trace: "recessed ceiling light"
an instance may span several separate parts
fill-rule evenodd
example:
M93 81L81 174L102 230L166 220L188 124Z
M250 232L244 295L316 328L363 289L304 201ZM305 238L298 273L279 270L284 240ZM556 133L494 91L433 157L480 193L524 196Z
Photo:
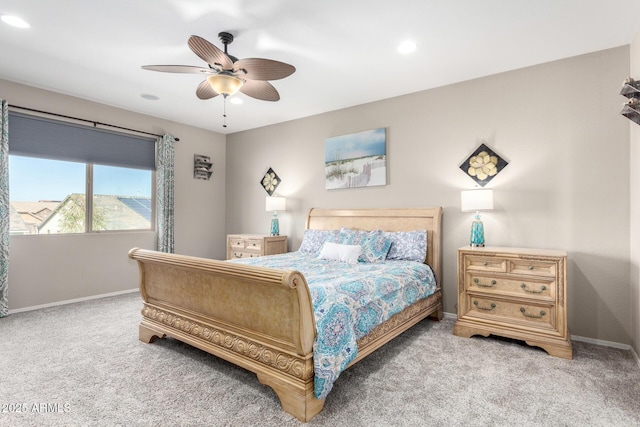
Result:
M31 25L22 19L16 16L6 15L2 15L0 18L4 22L9 25L19 28L29 28L30 26Z
M159 98L158 96L151 94L141 94L140 96L145 99L147 100L154 101L158 100Z
M243 100L240 98L236 97L232 97L230 100L231 103L234 104L239 105L243 104Z
M405 40L399 45L397 49L400 53L404 54L408 54L416 50L416 43L411 40Z

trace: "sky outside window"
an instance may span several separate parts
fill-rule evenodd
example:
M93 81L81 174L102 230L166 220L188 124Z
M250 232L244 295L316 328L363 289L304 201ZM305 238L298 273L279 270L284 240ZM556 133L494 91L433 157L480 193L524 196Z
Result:
M72 193L85 194L86 172L86 164L73 162L26 157L11 155L9 159L9 171L10 199L16 201L29 201L52 200L61 201ZM94 165L94 194L121 195L151 197L151 171L98 165Z

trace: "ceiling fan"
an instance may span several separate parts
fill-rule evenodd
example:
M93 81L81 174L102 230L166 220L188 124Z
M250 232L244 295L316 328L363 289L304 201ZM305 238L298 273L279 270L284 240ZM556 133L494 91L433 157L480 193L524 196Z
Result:
M143 69L155 71L174 73L200 74L207 75L206 79L199 84L196 90L197 98L205 100L221 95L225 98L240 92L246 95L260 100L271 101L278 101L280 97L279 93L269 81L281 79L289 76L295 72L295 67L285 63L273 60L260 58L250 58L240 59L228 54L227 46L234 41L234 36L227 32L220 32L218 36L224 46L224 51L203 38L192 34L188 41L188 45L194 53L207 63L209 67L203 67L184 65L148 65L142 66Z

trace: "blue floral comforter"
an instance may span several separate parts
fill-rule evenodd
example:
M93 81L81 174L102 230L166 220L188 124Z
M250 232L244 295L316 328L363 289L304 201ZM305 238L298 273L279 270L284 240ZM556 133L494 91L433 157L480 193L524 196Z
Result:
M341 262L325 260L297 252L286 253L286 254L234 260L240 263L280 269L300 271L305 277L309 285L315 317L317 332L314 348L314 393L316 398L324 399L330 391L334 382L340 374L357 355L356 341L366 335L377 326L413 303L434 293L436 288L435 280L431 269L424 264L412 261L389 261L378 263L368 263L348 264Z

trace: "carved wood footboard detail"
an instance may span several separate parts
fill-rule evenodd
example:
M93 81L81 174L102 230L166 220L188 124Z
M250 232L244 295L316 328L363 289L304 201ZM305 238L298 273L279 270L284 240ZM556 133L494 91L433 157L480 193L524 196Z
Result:
M143 317L154 322L142 321L144 328L156 332L165 328L154 326L149 326L159 323L169 327L173 330L183 332L191 337L252 360L262 365L268 366L290 376L303 380L313 379L313 365L310 358L288 353L282 351L220 329L179 315L144 304L142 311ZM176 332L169 332L170 337ZM145 341L141 334L140 341Z

